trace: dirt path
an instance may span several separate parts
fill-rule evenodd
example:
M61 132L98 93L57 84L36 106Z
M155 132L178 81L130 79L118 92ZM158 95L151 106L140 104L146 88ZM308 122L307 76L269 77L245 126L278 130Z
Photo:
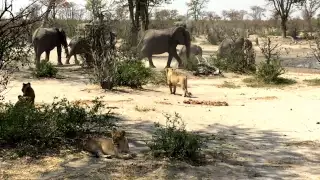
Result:
M320 95L317 87L306 86L303 79L320 78L320 74L309 74L297 72L289 72L284 76L297 80L297 84L282 88L248 88L241 80L246 77L227 73L225 78L213 78L201 79L190 76L189 89L194 96L194 100L226 101L229 105L221 107L183 104L183 100L189 99L181 96L182 92L180 88L176 89L179 95L170 95L167 87L144 86L144 91L121 88L117 91L110 92L101 90L96 86L90 84L86 74L75 67L62 67L60 73L67 78L60 80L41 80L31 79L28 73L19 73L9 86L9 90L6 95L6 100L15 102L21 91L21 83L30 81L36 92L36 103L52 102L54 96L66 97L70 100L91 100L98 96L103 96L103 100L110 106L118 107L112 111L116 113L125 121L121 121L130 138L130 147L133 151L138 152L146 148L143 141L150 138L154 121L164 124L165 120L163 113L173 114L178 112L186 124L186 129L208 133L217 133L217 139L210 141L207 148L209 161L208 165L195 167L182 163L170 163L166 161L155 161L140 157L135 160L122 161L116 160L99 161L90 159L84 154L71 155L60 157L47 157L46 159L29 161L25 159L3 162L1 163L3 176L17 179L32 179L36 178L45 179L62 179L62 177L72 179L183 179L320 179L320 123L320 116L318 112ZM224 81L232 82L241 88L218 88ZM165 58L154 58L156 67L161 68L165 66ZM56 63L54 57L57 53L51 53L51 61ZM222 154L210 154L220 148ZM205 51L211 51L211 49L204 46ZM143 111L137 111L142 108L147 109Z

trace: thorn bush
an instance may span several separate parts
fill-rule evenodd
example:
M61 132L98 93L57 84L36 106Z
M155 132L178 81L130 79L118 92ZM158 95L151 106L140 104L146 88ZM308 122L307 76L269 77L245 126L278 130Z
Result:
M19 156L28 155L35 155L46 152L53 149L61 147L65 145L74 145L77 138L93 130L97 130L103 127L109 128L114 125L114 118L110 115L110 111L106 113L102 112L105 107L98 98L92 101L93 105L91 106L86 104L82 106L79 101L72 103L65 98L57 101L55 96L53 103L34 106L25 104L17 105L7 103L0 106L0 125L1 129L0 138L0 147L12 147L19 152Z
M39 78L42 77L47 77L51 78L56 77L57 73L58 73L58 69L54 67L54 66L51 62L44 60L43 59L40 63L40 68L35 70L34 75Z
M176 112L173 118L169 115L165 115L166 119L166 125L162 127L159 123L155 123L155 131L152 135L152 139L147 145L151 150L153 157L165 157L169 158L188 162L198 164L203 162L202 149L205 145L207 139L206 139L198 134L191 132L186 131L185 126L179 115Z

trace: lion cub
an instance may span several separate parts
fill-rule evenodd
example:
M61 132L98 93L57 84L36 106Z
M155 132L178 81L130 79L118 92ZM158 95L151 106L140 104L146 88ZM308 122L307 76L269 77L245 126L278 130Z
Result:
M129 147L127 138L125 136L125 131L119 131L114 128L111 133L112 137L113 138L92 138L87 141L84 145L84 149L89 152L93 154L96 157L103 157L110 158L115 157L125 159L133 158L134 154L128 154L129 152ZM121 154L123 153L127 153L125 155Z
M167 79L167 83L169 87L171 95L176 93L176 87L179 83L184 91L184 97L191 96L191 94L187 89L187 77L186 75L182 75L178 73L175 69L169 68L165 68Z
M35 105L30 102L32 102L30 97L26 96L18 95L18 100L15 105L15 107L20 106L27 104L31 104L33 106Z
M29 100L33 105L34 103L35 97L35 93L32 87L31 88L31 83L29 82L27 83L23 83L22 89L23 95L23 97L29 97L28 100L29 98L28 102ZM18 99L20 100L19 96Z

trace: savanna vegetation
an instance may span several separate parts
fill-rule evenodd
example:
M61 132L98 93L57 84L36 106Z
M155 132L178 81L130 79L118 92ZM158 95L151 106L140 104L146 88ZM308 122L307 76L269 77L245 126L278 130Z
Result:
M16 81L15 74L25 70L31 71L33 76L32 81L42 81L64 79L60 76L67 70L43 59L39 67L35 67L33 41L32 34L40 27L56 27L64 30L68 39L80 35L89 45L86 53L80 54L82 62L81 66L76 65L84 74L88 74L91 82L107 92L122 93L121 88L126 87L132 91L147 91L145 87L165 87L168 94L166 73L162 70L148 67L140 58L139 41L149 29L163 29L182 26L191 34L191 44L202 38L206 46L218 46L218 50L211 52L205 56L193 55L183 62L187 64L182 72L189 75L193 72L193 78L188 79L188 83L196 78L203 80L211 75L222 77L230 72L235 76L246 76L240 81L250 88L273 87L284 87L299 83L294 79L286 77L287 70L282 61L286 49L273 37L279 37L290 44L295 44L299 41L308 41L312 59L320 60L320 49L319 38L320 18L317 14L320 2L313 0L265 0L272 12L272 16L266 17L267 8L252 5L249 11L243 10L227 9L219 13L206 10L209 0L192 0L185 3L189 11L188 15L182 15L176 10L159 9L161 5L170 4L172 0L122 0L118 1L86 0L86 7L66 0L31 0L28 6L15 11L11 1L6 0L0 14L0 91L1 95L0 114L0 162L23 158L40 159L49 156L60 156L65 152L72 155L81 152L83 142L89 137L110 137L111 127L126 128L124 115L113 112L115 108L109 107L100 97L84 103L80 100L72 101L67 98L58 99L56 96L51 103L13 103L5 100L10 81ZM172 104L172 110L179 109L172 115L165 114L163 123L154 122L149 129L149 138L142 141L147 150L140 153L135 163L139 164L143 160L153 160L168 162L171 169L181 173L183 168L213 165L219 161L227 163L240 161L232 159L234 155L231 151L240 147L230 147L228 141L236 141L221 137L219 133L201 133L186 129L183 118L186 110ZM134 110L139 113L150 113L151 120L158 119L158 108L134 105ZM226 88L237 91L242 88L238 81L223 80L223 84L217 86L222 89ZM222 57L220 49L228 38L232 48ZM310 86L318 86L320 80L316 78L303 81ZM0 178L15 178L13 173L5 172ZM125 172L126 177L137 177L136 169L132 172ZM301 10L301 17L291 17L292 11ZM110 32L116 32L116 47L112 46L113 39ZM264 176L258 173L253 174L247 173L247 178ZM200 121L200 113L194 113L193 121ZM242 37L244 41L238 49L235 44ZM148 94L147 102L155 95ZM176 163L186 164L177 168ZM171 105L163 99L162 104ZM36 96L36 102L41 102L41 99ZM259 52L260 60L256 59ZM133 140L129 137L131 146ZM130 136L136 132L129 132ZM133 98L139 98L136 94Z

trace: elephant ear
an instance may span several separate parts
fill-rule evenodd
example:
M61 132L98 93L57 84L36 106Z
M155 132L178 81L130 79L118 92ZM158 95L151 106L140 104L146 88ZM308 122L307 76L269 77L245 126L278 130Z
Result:
M59 28L58 31L63 33L65 31L61 28Z
M183 36L184 34L184 30L186 30L182 27L181 26L177 27L174 27L171 32L171 34L169 38L169 42L170 44L174 44L177 39L182 38L180 39L184 39L184 37L180 37L178 36Z

